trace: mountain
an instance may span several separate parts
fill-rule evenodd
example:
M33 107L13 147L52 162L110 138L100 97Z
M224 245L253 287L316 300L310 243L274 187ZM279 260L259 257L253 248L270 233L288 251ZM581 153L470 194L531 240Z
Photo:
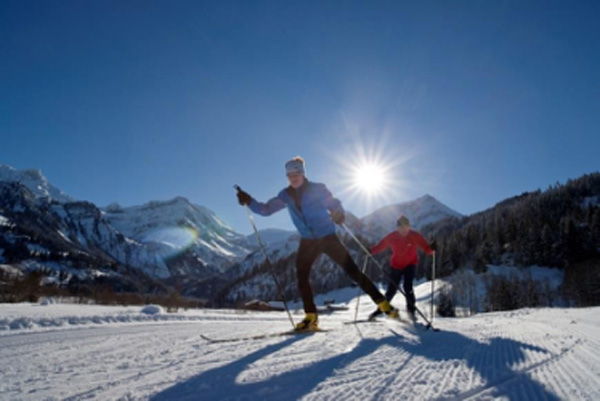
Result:
M580 306L600 305L600 207L600 173L596 172L549 187L546 191L539 190L528 192L502 201L488 209L460 219L448 219L424 227L423 234L437 239L437 276L442 277L451 275L466 268L471 268L476 272L485 272L493 265L508 265L523 268L530 266L543 266L564 269L565 276L562 290L567 299ZM514 284L507 281L498 286L505 299L504 304L512 308L520 307Z
M99 275L113 277L118 281L127 275L126 281L141 281L135 275L168 284L184 294L205 298L214 298L225 303L234 303L250 298L273 299L277 296L270 271L254 234L246 236L237 233L205 207L193 204L186 198L178 197L165 201L152 201L140 206L122 207L116 203L100 208L90 202L76 201L49 183L39 170L18 170L3 165L0 169L0 263L18 264L31 270L41 268L56 272L75 271L80 279L93 280ZM450 216L461 216L431 196L426 195L413 201L382 208L361 219L347 211L346 226L365 241L373 243L395 228L395 222L400 214L406 214L416 228ZM299 238L295 232L273 229L259 231L271 264L286 297L296 298L295 261ZM344 271L323 256L314 266L314 291L320 293L351 284ZM361 250L341 227L338 233L357 262L362 263ZM118 288L131 288L118 284Z
M564 268L569 268L581 262L598 256L600 249L600 173L594 173L570 180L562 185L551 186L545 191L539 190L528 192L499 202L491 208L463 218L441 221L426 228L425 233L437 238L449 274L466 265L483 266L487 264L499 264L508 263L518 266L527 266L536 265Z
M0 215L3 222L0 226L0 261L17 265L26 270L44 270L51 276L61 275L64 285L71 283L101 282L110 285L115 289L131 291L146 291L160 286L151 279L151 275L144 273L144 269L160 269L153 262L147 265L143 262L149 259L140 246L134 243L128 243L124 237L102 219L100 210L90 203L84 202L59 203L45 196L38 197L24 185L18 182L0 182ZM127 259L140 262L137 271L127 263Z
M168 201L153 201L144 205L125 208L112 204L103 210L105 219L116 229L128 237L152 249L160 259L166 261L172 275L187 275L197 266L212 266L222 274L235 263L241 261L250 251L250 246L245 236L237 233L222 221L210 210L202 206L194 205L186 198L178 197Z
M236 233L205 207L194 205L181 196L165 202L150 202L144 205L125 208L112 204L102 210L90 202L76 201L49 183L39 170L16 170L12 167L0 166L0 262L16 264L27 270L44 270L57 274L67 272L74 273L78 280L92 280L99 275L113 277L116 282L122 279L144 282L158 279L178 286L185 292L186 284L198 288L199 282L223 276L226 270L244 259L254 248L243 235ZM120 284L112 287L122 288Z
M18 170L12 167L4 165L0 165L0 182L18 182L26 187L37 197L51 199L64 203L74 201L74 199L49 183L40 170L34 169Z
M361 230L362 234L372 239L380 238L392 231L396 229L396 222L400 216L405 215L410 221L412 226L418 230L427 225L451 217L455 217L460 218L462 215L446 206L431 195L425 195L412 201L408 202L391 205L381 208L361 219L362 226Z

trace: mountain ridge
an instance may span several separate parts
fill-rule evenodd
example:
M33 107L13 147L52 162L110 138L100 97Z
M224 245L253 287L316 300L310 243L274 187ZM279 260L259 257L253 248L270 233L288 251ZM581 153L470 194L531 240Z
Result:
M0 166L0 183L4 183L4 195L0 202L0 244L9 251L0 253L0 264L5 259L15 262L31 259L38 261L33 266L48 266L47 258L56 258L59 253L71 266L83 262L79 269L85 271L85 265L113 274L116 265L130 266L143 275L166 282L179 288L184 293L202 297L233 280L241 284L240 277L255 277L264 264L264 254L260 250L254 233L248 236L237 233L208 208L194 204L182 195L163 201L150 201L140 205L124 207L115 202L101 208L90 202L75 200L49 183L40 170L19 170L6 166ZM292 231L269 228L259 231L272 264L285 264L288 271L287 281L293 282L293 268L299 235ZM426 195L417 200L388 206L382 210L404 211L418 225L428 217L423 215L422 211L444 213L446 207L430 195ZM347 225L358 234L373 238L386 233L387 227L380 223L385 217L374 218L382 211L378 210L367 216L368 222L375 230L365 230L363 221L347 211ZM329 265L322 284L315 286L320 290L330 290L343 281L334 265ZM295 291L295 285L290 285L289 292ZM397 215L389 222L394 223Z

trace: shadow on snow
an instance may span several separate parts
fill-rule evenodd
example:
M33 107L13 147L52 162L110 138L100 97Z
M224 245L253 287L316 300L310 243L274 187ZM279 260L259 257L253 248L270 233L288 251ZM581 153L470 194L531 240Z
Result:
M510 400L533 399L558 400L557 396L549 392L540 384L531 379L526 373L532 366L517 371L510 367L525 360L525 350L546 353L548 357L533 365L534 368L557 356L541 348L505 338L492 338L489 343L480 342L455 332L444 331L437 333L422 333L419 343L409 340L398 333L382 339L361 339L351 351L312 363L306 366L277 375L260 382L240 383L236 380L250 365L303 339L302 337L293 337L265 347L223 366L202 373L152 396L152 401L209 399L214 400L285 400L298 399L310 393L329 378L335 375L337 370L343 369L358 360L371 354L383 346L394 347L407 353L407 357L401 364L382 368L382 372L366 372L366 375L381 377L381 385L378 392L369 391L367 399L390 398L392 389L383 384L386 376L390 382L409 373L402 370L417 356L427 359L424 363L433 363L430 371L439 370L440 362L453 361L466 363L482 380L482 385L462 392L458 389L440 389L434 397L438 399L463 399L488 391L492 397L503 397ZM353 398L351 393L343 398ZM447 376L444 371L440 376Z

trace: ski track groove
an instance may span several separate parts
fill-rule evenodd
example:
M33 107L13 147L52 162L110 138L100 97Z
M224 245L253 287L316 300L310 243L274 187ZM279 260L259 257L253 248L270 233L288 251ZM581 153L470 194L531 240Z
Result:
M575 399L588 400L599 399L596 397L592 397L586 396L581 392L581 388L588 384L585 379L589 376L589 371L587 367L583 366L579 360L580 358L570 352L565 358L565 362L552 371L553 375L552 380L562 380L558 382L563 384L556 390L565 394L566 397ZM598 379L592 377L590 382L592 382ZM557 375L558 371L561 375Z
M124 380L128 382L137 377L141 377L178 365L172 362L165 365L161 360L169 354L168 349L175 345L193 341L196 335L186 337L176 342L169 342L169 334L165 333L161 340L167 339L166 343L158 344L153 333L148 333L147 328L133 328L137 333L120 333L114 337L119 341L120 347L116 347L102 338L106 336L106 333L96 335L93 342L89 344L88 338L69 338L56 340L52 339L45 343L56 346L56 352L67 355L66 351L76 349L79 343L86 343L87 356L94 362L89 368L89 359L78 361L81 356L73 355L66 357L60 356L57 360L53 361L54 367L48 365L43 358L35 358L41 354L37 351L31 353L30 348L39 348L43 342L36 341L17 345L24 353L31 354L38 362L32 370L38 374L22 380L27 381L36 380L36 391L43 390L43 386L51 383L55 385L60 382L68 382L77 380L81 371L87 371L87 381L92 383L96 381L105 383L74 395L75 399L115 386ZM116 371L120 372L120 378L116 380L108 380L106 369L101 366L113 366ZM155 349L156 353L149 354L142 351L149 345ZM128 359L121 356L126 353L142 356ZM65 348L62 344L69 341L76 342ZM17 370L12 376L21 376L24 372ZM70 370L66 371L56 366L69 366ZM138 372L129 376L123 376L128 371ZM140 363L144 369L139 370ZM94 365L100 365L96 369ZM57 378L53 377L59 374Z
M391 393L400 399L412 399L411 394L406 394L405 387L400 384L406 382L408 377L413 377L419 374L424 367L422 365L414 367L411 365L415 356L403 351L399 351L399 355L407 355L404 359L400 360L395 357L389 358L397 363L392 367L383 367L383 372L388 373L384 375L381 370L379 372L381 383L378 387L378 391L372 393L373 400L382 399L387 399L388 395L387 393Z
M327 315L321 320L331 331L322 335L291 339L275 337L238 343L212 344L203 341L198 334L214 335L254 333L246 329L248 321L261 321L261 331L274 331L285 326L286 318L269 319L269 329L264 329L264 315L236 320L233 314L226 319L211 318L192 324L147 323L77 328L0 336L0 359L7 364L0 368L0 393L8 399L76 400L90 398L99 399L142 400L180 383L191 383L201 391L211 389L211 382L197 381L214 377L214 372L222 372L225 376L216 382L232 389L218 388L216 399L247 400L260 399L347 400L450 400L484 400L501 398L514 400L559 399L600 400L600 353L599 326L587 316L592 312L573 310L572 334L532 310L511 312L511 324L492 315L469 319L444 321L450 328L439 333L423 332L386 320L384 324L366 324L351 330L341 322L348 320L346 315ZM237 361L258 352L258 357L241 366ZM262 350L272 346L275 351L261 354ZM28 364L18 361L25 356L32 362ZM312 368L325 376L315 378ZM45 361L45 352L54 356Z
M347 363L345 366L337 367L333 376L328 378L325 382L320 384L315 390L315 394L307 399L320 399L317 395L321 392L323 387L330 388L336 388L340 395L340 398L349 398L353 396L363 396L369 393L371 388L377 388L377 386L371 384L374 379L376 380L380 377L373 378L373 372L379 372L382 367L381 361L377 356L383 352L379 347L372 353L372 357L365 356L361 358L349 362L348 358L351 351L347 354L341 364ZM360 383L366 383L361 386L365 390L364 392L356 391L356 386L348 386L351 384L358 384Z
M503 375L499 376L495 373L489 381L483 385L463 393L454 398L457 400L465 400L480 396L487 392L493 391L500 387L504 387L508 382L521 380L522 375L528 374L532 371L551 363L561 358L575 347L577 342L570 347L564 350L559 354L553 354L535 363L531 364L527 367L519 370L510 371ZM531 392L535 393L535 397L529 399L538 399L542 397L533 387ZM499 355L502 353L492 353L492 355ZM532 384L527 383L531 388ZM513 387L512 391L516 391ZM491 365L497 367L498 365ZM566 375L570 376L570 373Z
M395 387L395 391L390 395L389 399L392 399L396 392L400 392L400 397L403 399L431 399L439 391L427 381L431 368L431 364L419 357L415 358L413 354L407 361L416 366L406 372L402 380L397 383ZM414 380L413 387L412 389L410 384ZM450 372L446 372L446 378L449 373Z
M403 366L413 358L406 351L395 348L391 349L388 345L382 344L372 352L357 359L348 362L349 353L340 366L335 370L335 374L327 379L316 388L312 396L305 399L373 399L377 399L378 389L387 389L391 387L402 367L391 366L382 362L388 360L397 361L398 365ZM335 397L329 398L325 395L321 397L323 389L327 389L327 392L331 393L331 388L335 388Z

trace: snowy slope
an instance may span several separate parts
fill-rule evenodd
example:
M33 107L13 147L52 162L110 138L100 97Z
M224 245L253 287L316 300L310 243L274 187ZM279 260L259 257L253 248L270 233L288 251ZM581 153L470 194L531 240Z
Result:
M342 323L353 318L356 299L349 299L350 310L321 316L321 326L332 330L310 336L268 338L260 340L213 344L202 340L199 333L219 339L289 330L290 322L284 312L246 312L223 310L203 310L166 314L144 314L139 307L105 307L50 304L46 306L22 304L0 306L0 398L14 400L80 399L119 400L425 400L433 399L580 400L600 400L600 308L572 309L534 309L479 315L470 318L436 319L440 332L424 332L390 321L353 326ZM360 299L359 317L365 316L374 305L363 295ZM295 321L302 315L293 313Z

